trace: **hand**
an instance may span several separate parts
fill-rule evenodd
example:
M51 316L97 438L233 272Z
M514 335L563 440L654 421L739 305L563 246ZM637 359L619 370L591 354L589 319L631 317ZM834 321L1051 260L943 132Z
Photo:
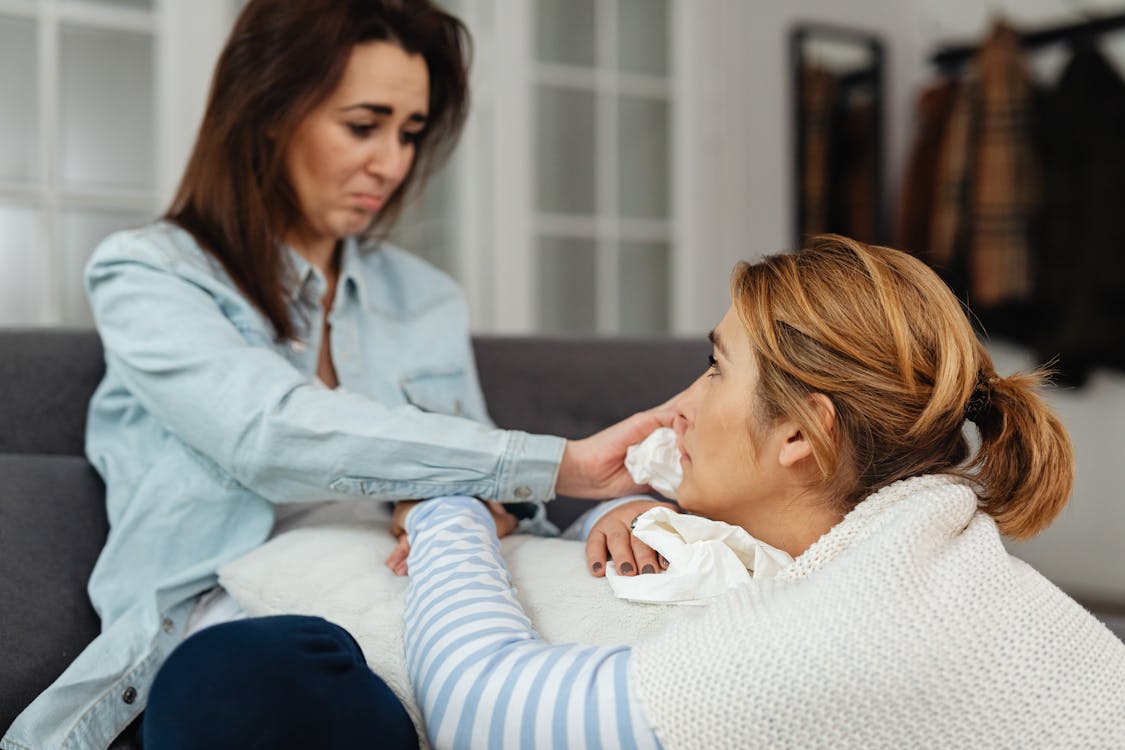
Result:
M401 576L408 575L407 561L410 549L410 543L405 527L406 518L411 509L421 501L415 500L397 502L392 516L391 533L398 538L398 542L385 561L385 565L396 575ZM504 509L503 504L487 500L486 504L496 526L498 538L502 538L514 532L518 524L518 520Z
M607 557L614 559L617 572L624 575L630 575L659 572L667 568L667 561L646 544L633 536L630 525L635 517L654 507L676 507L672 504L651 500L639 500L622 504L606 513L592 528L587 539L586 554L588 568L595 577L604 577Z
M634 415L585 439L567 442L560 467L556 487L557 494L596 499L619 497L647 490L646 486L635 484L624 465L627 448L642 441L658 427L670 427L680 411L679 404L686 394L686 390L659 406Z

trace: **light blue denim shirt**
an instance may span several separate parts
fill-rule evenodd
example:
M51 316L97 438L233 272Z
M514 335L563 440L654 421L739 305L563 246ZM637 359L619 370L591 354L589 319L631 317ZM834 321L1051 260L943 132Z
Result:
M330 313L331 351L341 388L333 391L314 383L324 313L320 303L326 288L323 276L294 252L288 252L294 271L290 306L307 334L301 341L277 343L267 319L242 295L220 265L188 233L166 222L110 236L98 247L87 268L87 287L106 356L106 373L89 406L87 456L106 482L109 536L88 585L104 629L63 674L21 714L0 743L4 749L104 748L142 711L154 674L180 639L196 597L216 584L216 569L266 541L274 520L273 504L316 500L395 499L464 494L515 502L551 499L564 444L560 438L495 429L488 420L469 341L466 306L456 283L430 265L391 246L345 241L335 303Z

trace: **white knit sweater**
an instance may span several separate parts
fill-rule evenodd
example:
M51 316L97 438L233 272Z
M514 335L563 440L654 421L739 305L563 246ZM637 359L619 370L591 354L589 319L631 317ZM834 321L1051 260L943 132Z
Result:
M835 748L1125 748L1125 645L1084 609L1023 562L1006 554L993 520L979 511L972 489L950 477L928 476L901 481L868 498L778 576L729 593L707 609L634 647L633 678L647 717L666 748L830 747Z

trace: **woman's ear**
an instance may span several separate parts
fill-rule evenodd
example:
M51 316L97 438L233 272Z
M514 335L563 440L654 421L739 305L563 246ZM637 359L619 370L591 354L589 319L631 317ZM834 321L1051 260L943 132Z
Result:
M786 431L779 455L779 463L784 467L793 467L801 461L813 456L813 446L806 431L795 421L786 421L782 426ZM814 393L809 398L809 404L812 410L825 433L831 433L835 420L835 409L831 399L821 393Z

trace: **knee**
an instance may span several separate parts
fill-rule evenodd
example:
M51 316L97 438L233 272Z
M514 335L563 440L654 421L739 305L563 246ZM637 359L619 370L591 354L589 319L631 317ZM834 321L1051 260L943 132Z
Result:
M392 691L367 666L360 647L344 629L321 618L289 615L236 621L207 628L189 638L175 650L158 673L151 690L144 721L145 746L158 749L182 747L351 747L391 734L403 738L404 746L416 746L413 724ZM191 737L186 743L174 738Z

